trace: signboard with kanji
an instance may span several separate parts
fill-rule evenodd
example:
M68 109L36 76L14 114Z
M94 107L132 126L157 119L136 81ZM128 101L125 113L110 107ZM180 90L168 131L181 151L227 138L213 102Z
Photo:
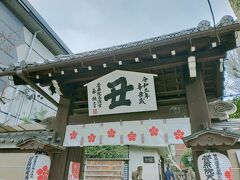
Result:
M223 180L233 180L233 174L231 164L227 156L223 155L224 154L217 153L211 152L213 153L205 153L198 157L198 166L201 179L202 180L216 180L214 179Z
M87 84L86 84L88 91L88 99L89 115L91 116L111 114L124 113L134 112L149 111L153 111L157 110L157 106L156 99L154 83L154 74L141 73L126 71L117 70L110 73Z

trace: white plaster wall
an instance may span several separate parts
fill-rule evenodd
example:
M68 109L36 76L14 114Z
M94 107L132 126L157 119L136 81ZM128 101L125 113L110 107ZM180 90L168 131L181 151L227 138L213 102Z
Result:
M26 165L29 158L29 157L33 155L34 154L26 153L1 153L0 156L0 180L24 180L24 174Z
M158 152L156 148L145 148L133 146L130 146L129 149L129 180L132 180L132 171L134 171L136 170L138 166L143 166L143 180L159 180L159 172L158 163L160 158ZM144 163L143 161L143 157L146 156L153 156L155 161L155 163Z

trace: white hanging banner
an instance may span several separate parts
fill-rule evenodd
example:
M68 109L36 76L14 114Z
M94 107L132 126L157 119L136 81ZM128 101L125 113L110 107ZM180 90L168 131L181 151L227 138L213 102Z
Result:
M80 174L80 163L76 162L70 161L69 170L68 176L68 180L79 180Z
M71 128L72 129L67 128L65 134L69 135L68 136L69 141L67 141L65 142L65 146L67 146L71 145L72 147L77 146L81 145L80 144L82 135L83 135L82 130L82 125L75 125L75 126ZM67 143L72 142L69 144Z
M154 79L153 77L158 75L150 74L133 72L127 71L117 70L110 73L87 84L86 84L88 91L88 99L89 115L92 116L108 114L126 113L133 112L149 111L153 111L157 110L156 96L155 94Z
M121 132L122 136L123 144L134 145L132 144L139 145L137 144L142 144L142 131L143 129L140 121L130 121L126 122L122 122L122 128Z
M198 166L201 180L213 179L222 180L233 180L233 174L231 164L227 156L224 155L219 153L205 153L198 157Z
M25 173L25 180L47 180L48 178L50 166L50 157L46 155L40 154L35 154L35 155L29 158L26 168Z
M190 129L190 122L188 118L177 118L175 119L170 119L166 120L160 119L153 120L131 121L115 122L103 123L99 123L80 125L68 125L66 129L65 137L63 145L67 147L80 146L85 146L108 145L148 145L171 144L183 144L182 138L191 134Z
M163 120L159 120L152 123L152 121L142 121L143 135L142 135L143 137L142 142L143 140L143 144L147 142L147 143L152 144L163 144L165 143L164 138L164 125Z
M111 123L104 123L102 127L101 125L100 132L102 133L100 133L102 137L102 141L100 143L101 145L104 141L104 145L119 145L119 142L122 142L123 144L122 133L122 127L120 123L118 122L113 122Z
M81 127L83 127L81 132L85 135L84 140L84 145L87 146L92 146L99 145L100 143L100 128L101 130L100 125L99 123L95 124L87 124L83 126Z
M165 140L166 140L172 144L179 144L179 141L182 142L183 137L187 136L191 134L190 127L190 123L188 118L177 118L175 119L167 120L164 122L165 132Z

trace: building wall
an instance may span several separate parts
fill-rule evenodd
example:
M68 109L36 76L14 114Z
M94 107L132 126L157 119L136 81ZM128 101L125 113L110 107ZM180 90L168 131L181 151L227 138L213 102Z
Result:
M185 151L186 153L187 149L188 148L184 145L186 144L176 144L175 147L175 156L174 154L175 160L176 162L179 167L184 169L185 168L183 164L181 162L181 158Z
M26 60L32 40L33 35L23 24L10 10L6 8L4 4L0 2L0 68L5 67L12 63L16 64L24 60L30 62L42 62L46 59L52 58L53 54L37 39L35 40L29 60ZM44 98L29 87L25 86L14 86L12 80L5 77L0 77L0 124L8 124L12 125L18 123L22 123L30 119L47 117L56 115L56 108ZM24 172L28 158L33 154L21 153L16 154L14 153L0 153L0 180L24 180ZM57 100L58 100L59 96L51 96ZM51 92L46 88L45 88L46 92Z
M140 147L130 146L129 149L129 178L130 180L132 176L132 172L136 170L138 166L143 166L143 177L141 178L148 180L159 180L159 167L158 162L159 164L160 157L156 148L144 148ZM143 161L143 157L146 156L153 156L155 161L155 163L144 163Z
M17 153L19 154L7 153L0 153L0 180L24 180L24 174L26 165L29 158L29 157L33 155L34 154Z
M44 61L44 59L50 59L54 57L52 53L37 39L35 40L33 45L33 49L31 53L30 57L28 60L27 59L27 55L34 35L26 28L24 26L23 30L24 34L24 43L17 47L17 55L20 62L22 60L28 61L28 63L38 62L40 63ZM41 31L37 33L42 33Z
M15 64L21 62L23 59L29 63L37 62L40 63L46 59L50 59L54 56L37 38L34 42L32 50L28 60L27 58L32 41L34 36L12 12L8 9L0 2L0 64L6 66L7 66L11 63ZM7 80L7 78L0 78L0 101L0 119L0 123L10 124L10 125L24 122L30 119L39 119L41 114L46 114L40 118L45 118L51 116L55 116L56 112L56 107L49 102L44 98L36 92L30 88L25 86L14 86L12 80ZM52 95L53 98L58 101L59 98L58 95ZM50 94L48 87L43 88L46 92Z
M4 5L0 2L0 63L3 64L7 65L11 63L17 62L17 56L16 47L23 43L24 42L24 38L23 25Z

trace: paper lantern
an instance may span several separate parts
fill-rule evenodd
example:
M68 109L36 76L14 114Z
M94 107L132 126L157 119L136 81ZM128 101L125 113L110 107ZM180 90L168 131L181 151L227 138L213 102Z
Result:
M226 156L222 154L218 153L211 152L213 153L205 153L198 157L198 166L201 179L201 180L212 179L232 180L233 180L233 176L231 164L227 156Z
M36 153L35 155L30 157L27 164L25 172L25 180L47 180L48 178L49 171L50 167L50 157L45 154Z

